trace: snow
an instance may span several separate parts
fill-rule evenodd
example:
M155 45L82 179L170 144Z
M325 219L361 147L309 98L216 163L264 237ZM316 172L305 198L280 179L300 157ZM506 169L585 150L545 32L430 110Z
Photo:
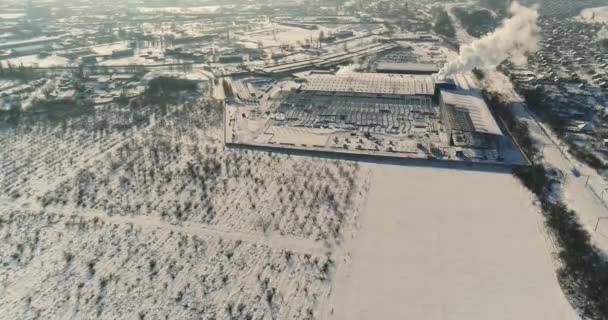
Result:
M608 182L595 170L577 160L567 152L567 148L551 130L537 119L525 106L521 97L514 91L508 78L495 70L484 70L486 75L485 80L489 88L494 92L500 93L513 104L513 111L519 121L526 123L535 142L542 154L543 161L550 166L558 169L566 176L565 183L561 186L563 200L570 208L576 211L580 221L590 234L593 241L603 252L608 252L608 220L601 219L608 216L608 206L605 191L608 187ZM600 219L597 231L596 225Z
M581 11L577 18L579 21L587 23L608 23L608 6L604 7L588 8Z
M68 59L55 55L50 55L46 57L42 58L37 55L28 55L30 56L25 56L7 59L5 64L9 62L13 65L18 66L22 64L25 66L45 67L66 66L76 66L77 64L72 62Z
M0 15L0 20L4 19L11 20L23 17L26 15L23 13L3 13L1 14Z
M470 114L471 123L473 124L473 131L502 136L503 134L486 104L481 96L470 94L470 92L454 91L443 90L441 93L441 98L445 105L453 106L453 108L459 112L464 112ZM454 124L455 128L458 128L458 123Z
M547 242L543 242L542 224L531 197L512 176L503 172L480 172L456 165L457 170L373 164L232 149L222 146L221 107L205 100L184 95L181 103L164 107L145 105L135 109L111 105L66 120L24 119L18 124L3 124L0 130L0 188L0 254L0 309L8 318L136 318L142 314L147 318L218 318L333 319L372 318L489 319L511 318L529 319L541 312L556 320L571 314L556 283Z
M10 89L20 84L21 82L20 80L16 79L0 79L0 91L2 91Z
M271 142L309 146L324 146L328 141L330 134L334 132L334 130L328 129L320 129L314 130L310 128L294 128L275 126L271 126L264 134L270 134L272 138L270 140Z
M532 204L533 198L509 172L481 172L462 170L466 167L450 169L426 167L407 167L373 164L365 167L373 172L366 206L360 218L360 231L353 243L352 262L349 255L344 265L339 266L333 306L334 319L556 319L577 319L576 315L560 290L549 253L551 244L545 237L541 214Z
M234 149L222 145L222 106L184 94L177 103L162 106L144 105L134 109L112 105L66 119L22 118L18 124L0 123L0 233L0 309L6 318L191 319L247 319L577 319L556 282L552 243L546 236L538 208L533 205L534 198L507 171L450 164L407 166L371 164ZM600 203L583 183L584 176L566 182L564 196L573 200L575 210L584 210L587 227L601 211ZM279 140L321 145L327 138L310 134L307 129L288 130L276 126L271 130ZM320 32L280 26L277 40L296 43ZM213 98L225 100L222 85L213 85L214 74L197 68L190 79L209 80ZM574 160L560 158L560 150L546 147L544 156L566 171ZM35 56L18 58L45 66L69 64L53 56L39 62ZM137 57L108 60L102 64L144 63ZM229 107L226 121L250 111ZM575 167L590 175L590 186L601 182L578 163ZM175 8L161 8L162 13L188 13ZM113 46L104 46L95 51L109 55ZM264 127L254 123L244 131L257 131ZM601 226L599 234L608 234L608 226ZM541 126L534 134L542 138ZM272 35L263 44L273 44Z
M130 56L115 58L110 58L112 51L128 49L128 44L123 41L109 44L89 46L88 48L95 54L108 56L108 58L99 62L99 65L113 66L120 65L132 65L139 64L144 65L170 63L179 63L183 60L167 57L160 61L156 61L139 55L151 53L152 55L163 56L162 47L146 47L135 50L134 55ZM78 65L79 60L71 60L55 54L42 57L38 55L30 55L12 58L5 60L16 66L23 64L24 66L47 67L74 67ZM70 50L65 51L69 52Z
M204 14L215 13L223 7L228 8L232 8L235 6L224 6L215 5L211 6L207 6L189 7L183 8L185 7L140 7L136 9L142 13L159 13L182 14Z
M273 47L287 44L291 45L295 45L299 43L304 43L308 40L316 41L322 31L327 35L332 29L322 27L316 30L311 30L295 27L287 26L279 24L269 24L260 28L265 29L274 30L274 32L269 32L247 35L236 35L237 38L246 41L250 41L261 42L264 47Z
M573 158L567 151L564 143L531 113L524 104L524 100L515 90L509 78L494 68L483 69L485 76L484 81L489 91L500 94L512 105L512 111L518 120L526 124L535 143L541 152L544 163L549 166L560 170L565 176L565 183L561 186L562 198L569 208L575 210L580 221L590 234L593 242L602 250L608 253L608 219L608 204L605 199L605 192L608 188L608 182L595 170ZM579 18L585 18L589 22L590 18L603 19L608 10L608 6L583 10ZM452 16L457 32L457 37L461 43L470 43L474 38L469 35L456 18ZM447 4L446 8L452 8L460 4ZM451 9L447 11L451 14Z
M70 318L133 319L142 314L154 319L180 319L217 316L223 318L231 314L244 318L246 314L258 318L265 314L280 318L300 318L315 306L313 295L327 295L330 286L323 280L323 273L314 261L323 266L323 256L313 255L283 239L272 239L273 244L283 243L282 247L270 247L245 238L235 240L198 228L180 228L147 220L93 216L89 213L66 215L55 212L40 213L20 211L3 215L4 220L0 232L7 240L3 241L0 250L5 266L0 276L0 305L4 317L15 319L33 318L37 315L42 318Z
M0 127L0 229L0 308L4 317L15 319L33 318L168 319L215 318L294 319L315 318L325 310L326 298L331 295L335 262L341 254L342 235L350 233L365 195L366 182L357 163L223 148L221 137L221 109L203 98L190 98L186 94L182 103L163 107L144 105L135 109L111 105L67 119L22 118L18 124L3 123Z

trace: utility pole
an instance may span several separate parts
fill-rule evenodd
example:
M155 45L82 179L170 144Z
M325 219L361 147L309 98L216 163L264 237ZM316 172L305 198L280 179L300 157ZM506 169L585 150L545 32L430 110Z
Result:
M608 220L608 217L599 217L597 220L594 230L594 232L597 232L597 230L599 226L599 224L601 220L606 220L604 219Z

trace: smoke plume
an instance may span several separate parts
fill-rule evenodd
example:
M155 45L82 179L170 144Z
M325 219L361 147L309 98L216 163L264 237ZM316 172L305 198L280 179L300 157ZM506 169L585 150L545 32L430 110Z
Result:
M605 26L601 28L597 35L598 40L603 47L608 48L608 27Z
M523 6L516 2L513 2L510 8L511 17L504 20L502 26L498 27L495 31L481 38L461 47L460 54L458 58L447 63L439 72L439 78L443 78L458 73L463 73L471 71L477 67L495 67L508 58L515 64L523 64L527 62L527 56L539 50L540 30L537 24L537 20L539 15L535 7L530 8Z
M605 26L599 31L597 36L599 40L608 40L608 27L605 27Z

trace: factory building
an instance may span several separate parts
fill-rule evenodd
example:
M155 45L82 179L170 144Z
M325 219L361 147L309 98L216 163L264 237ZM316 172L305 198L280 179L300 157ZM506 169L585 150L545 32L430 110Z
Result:
M343 96L364 97L393 97L413 95L421 95L432 96L435 90L435 86L433 78L429 76L406 75L370 73L331 74L321 73L313 73L307 77L307 81L301 88L302 91L308 91L326 95L330 94Z
M431 63L432 64L412 63L401 63L385 62L381 62L376 65L376 72L381 73L404 74L427 75L438 73L439 71L437 64Z
M503 134L495 120L483 98L471 90L467 91L463 90L457 91L439 90L439 99L440 113L445 132L450 141L450 144L454 146L462 146L478 148L500 148L499 144Z
M244 55L242 54L224 54L226 55L222 55L217 58L218 62L223 63L240 63L244 61Z
M420 107L431 107L436 109L442 126L451 146L482 149L499 149L503 137L503 133L481 95L473 80L466 76L456 75L447 82L436 82L433 76L371 73L356 73L340 74L318 73L313 72L305 77L305 81L299 90L312 95L323 96L334 96L339 97L396 99L411 102L418 101Z
M112 58L119 58L133 56L134 54L134 49L128 48L127 49L123 49L115 50L112 51Z
M335 33L336 38L341 39L349 38L354 36L354 32L350 30L342 30Z

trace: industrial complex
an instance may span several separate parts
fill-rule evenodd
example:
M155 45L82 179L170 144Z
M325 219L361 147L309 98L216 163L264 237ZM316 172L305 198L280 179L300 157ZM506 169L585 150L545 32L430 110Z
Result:
M231 145L245 145L395 158L411 158L516 165L527 165L527 160L512 139L495 118L482 97L475 79L470 75L458 75L439 81L435 75L392 73L313 71L295 74L295 79L276 84L285 89L271 97L261 99L262 103L253 105L228 103L226 114L226 144ZM417 66L410 63L410 70L424 70L428 65Z

